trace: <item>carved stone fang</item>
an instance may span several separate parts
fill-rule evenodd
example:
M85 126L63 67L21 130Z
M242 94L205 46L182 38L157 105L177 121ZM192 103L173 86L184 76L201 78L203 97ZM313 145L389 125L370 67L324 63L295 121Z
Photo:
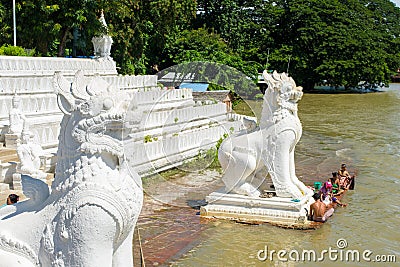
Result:
M84 100L88 100L90 99L90 95L87 93L86 88L88 82L82 71L78 71L75 75L74 80L73 84L72 82L71 91L72 95L76 98Z

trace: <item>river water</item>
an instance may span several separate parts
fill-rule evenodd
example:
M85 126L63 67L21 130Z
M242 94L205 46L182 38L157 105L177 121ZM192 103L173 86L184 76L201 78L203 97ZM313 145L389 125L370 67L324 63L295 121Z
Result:
M398 266L400 259L400 167L400 84L392 84L386 92L367 94L305 94L299 104L299 116L303 125L303 136L296 149L296 167L298 176L307 181L324 180L329 177L332 171L337 171L342 162L346 162L350 172L357 172L356 190L348 192L342 200L350 205L345 208L337 208L332 218L319 229L307 231L284 229L268 225L247 225L224 221L217 221L209 223L207 228L200 233L197 244L170 265L173 266L318 266L322 265L327 266ZM396 256L397 263L378 263L375 257L381 255L380 259L390 259L391 255ZM309 261L303 252L313 250L322 261L316 262L312 257ZM287 254L281 254L280 260L276 253L270 256L271 250L285 250ZM360 261L353 260L350 251L356 251L353 255L360 254ZM320 252L331 249L331 254L325 252L322 259ZM306 261L301 261L302 252L306 257ZM297 262L296 251L300 256Z

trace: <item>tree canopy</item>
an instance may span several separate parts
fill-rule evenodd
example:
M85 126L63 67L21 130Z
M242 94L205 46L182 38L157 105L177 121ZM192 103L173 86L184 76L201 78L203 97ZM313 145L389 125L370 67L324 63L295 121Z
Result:
M17 44L26 48L33 49L41 56L92 56L91 38L99 32L100 24L98 19L103 9L113 41L112 56L116 61L121 74L139 74L154 73L178 63L193 61L210 61L228 65L241 71L252 79L256 79L259 72L266 68L289 73L301 85L306 89L312 89L316 83L324 83L335 86L355 87L362 81L368 84L387 83L391 75L400 65L400 9L388 0L186 0L122 0L118 1L90 0L62 0L58 1L46 0L16 0L17 26ZM12 43L12 1L0 0L0 46Z

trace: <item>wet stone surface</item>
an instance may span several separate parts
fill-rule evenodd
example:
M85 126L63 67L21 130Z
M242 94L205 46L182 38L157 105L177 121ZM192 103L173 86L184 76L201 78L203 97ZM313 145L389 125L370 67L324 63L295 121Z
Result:
M191 249L199 243L201 232L208 228L208 221L200 218L199 211L200 206L206 204L205 200L205 196L223 186L221 179L221 175L216 171L211 171L207 170L203 172L184 174L179 173L171 176L167 179L161 176L156 177L144 182L144 187L145 195L143 207L137 225L140 235L140 242L137 228L135 231L135 236L133 241L134 247L134 266L143 266L142 259L146 266L168 266L170 262L175 260Z

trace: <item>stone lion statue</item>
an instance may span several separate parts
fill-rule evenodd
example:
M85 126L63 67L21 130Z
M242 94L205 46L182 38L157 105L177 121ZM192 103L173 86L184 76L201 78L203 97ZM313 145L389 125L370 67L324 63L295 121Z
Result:
M96 267L101 266L116 266L121 267L133 265L132 250L132 240L134 228L142 206L143 194L141 179L138 174L128 169L124 154L122 139L126 133L125 128L125 115L129 106L129 97L121 91L109 87L105 81L98 77L91 80L78 71L73 82L69 82L59 74L55 75L54 82L58 97L58 104L64 115L61 125L55 178L51 190L44 182L22 174L22 183L24 194L30 199L0 210L0 266L47 266L51 267L72 266Z
M277 196L299 199L307 195L312 194L312 190L306 187L297 177L295 173L295 168L294 155L295 147L302 134L302 127L297 114L297 103L303 95L302 88L297 86L292 78L287 76L285 73L279 74L276 72L270 74L264 71L263 75L268 87L263 97L264 101L259 129L251 133L228 137L222 144L218 152L218 157L224 172L222 179L228 192L257 197L261 195L263 181L257 180L257 174L265 167L272 180L275 190ZM261 180L265 180L264 176Z

